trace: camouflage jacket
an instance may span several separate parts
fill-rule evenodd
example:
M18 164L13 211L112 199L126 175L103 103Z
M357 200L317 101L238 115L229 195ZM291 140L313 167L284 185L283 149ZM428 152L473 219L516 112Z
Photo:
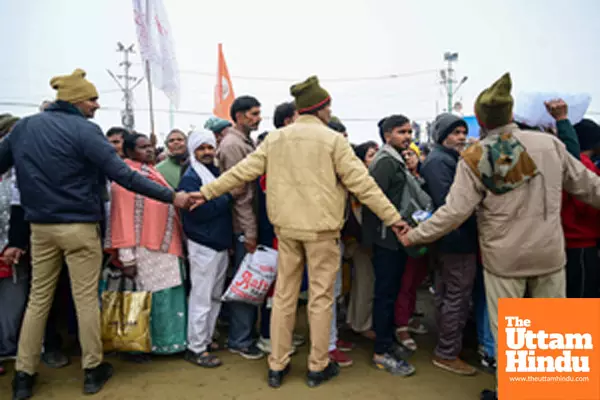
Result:
M446 199L446 204L438 209L433 216L408 234L409 240L416 245L435 241L460 225L475 212L477 217L479 240L484 267L490 274L509 278L527 278L558 272L565 268L565 241L561 221L561 209L562 191L566 190L580 200L600 209L600 178L567 152L565 146L556 137L545 133L519 130L516 125L510 124L489 132L480 145L466 151L465 158L459 162L454 182Z

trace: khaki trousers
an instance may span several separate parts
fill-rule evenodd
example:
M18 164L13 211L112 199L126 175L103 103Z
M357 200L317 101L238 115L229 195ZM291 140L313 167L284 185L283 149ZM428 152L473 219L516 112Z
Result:
M306 242L279 237L279 248L277 279L275 288L271 321L271 336L272 352L269 358L269 366L271 370L281 371L289 364L292 347L292 335L295 324L297 303L304 267L308 265L309 292L308 313L310 329L311 348L308 363L308 370L318 372L323 371L329 363L329 356L328 351L336 275L340 267L340 249L338 240L333 239L320 241Z
M490 273L484 269L484 279L489 318L492 333L496 346L496 354L498 354L498 299L503 298L524 298L528 286L532 298L566 298L566 274L564 268L559 271L551 274L526 278L504 278Z
M21 331L16 366L17 371L35 374L39 362L46 323L64 258L68 266L72 291L78 319L79 334L82 350L82 365L84 369L93 368L99 365L104 357L101 339L98 286L102 261L102 253L98 223L67 223L65 224L32 224L31 228L32 278L29 299Z

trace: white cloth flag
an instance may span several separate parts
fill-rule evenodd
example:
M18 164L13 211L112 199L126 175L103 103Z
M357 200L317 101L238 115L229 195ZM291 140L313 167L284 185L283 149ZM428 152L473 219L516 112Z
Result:
M134 15L141 55L143 62L149 61L151 82L154 86L165 93L175 107L179 107L180 86L179 70L175 54L172 32L162 0L133 0Z

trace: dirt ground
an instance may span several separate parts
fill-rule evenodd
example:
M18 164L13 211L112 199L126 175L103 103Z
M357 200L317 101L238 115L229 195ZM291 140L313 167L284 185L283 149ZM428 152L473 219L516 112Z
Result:
M90 398L101 400L165 400L169 399L194 400L208 399L213 400L293 400L297 399L324 400L344 399L391 400L395 399L410 400L461 400L478 399L480 390L494 387L494 377L482 371L473 377L459 377L434 367L431 363L431 355L435 340L435 333L415 337L420 349L409 359L417 367L417 374L408 378L395 377L371 367L370 360L372 347L368 340L343 331L341 337L356 341L358 347L351 353L355 361L352 367L343 369L340 376L318 388L310 389L305 385L305 380L308 346L303 346L293 358L291 372L279 390L270 389L266 383L267 366L265 360L249 361L225 351L219 354L225 365L214 370L201 369L183 360L181 356L155 357L151 363L142 365L131 365L112 356L106 358L115 366L115 375L100 393ZM34 398L69 400L82 398L82 373L79 368L79 358L75 357L71 365L63 369L53 370L41 365ZM434 328L430 294L424 291L419 293L420 299L418 308L426 313L425 323L430 329ZM10 399L10 386L13 364L8 362L8 375L0 377L0 400ZM472 345L464 351L466 359L476 365L477 360ZM299 312L298 330L307 333L305 312Z

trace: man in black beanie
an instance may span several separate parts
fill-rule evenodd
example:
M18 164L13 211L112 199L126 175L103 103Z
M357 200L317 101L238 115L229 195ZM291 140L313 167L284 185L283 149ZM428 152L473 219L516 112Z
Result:
M471 217L468 221L439 241L439 259L440 267L436 272L436 293L435 297L438 316L439 333L438 342L434 353L433 364L443 369L461 375L475 375L476 369L458 358L462 348L462 332L467 321L473 286L476 274L477 235L475 219ZM433 137L435 144L429 156L421 167L421 174L426 182L426 188L433 201L435 210L444 205L455 175L461 151L465 149L468 129L464 120L452 114L445 113L438 116L433 124Z

